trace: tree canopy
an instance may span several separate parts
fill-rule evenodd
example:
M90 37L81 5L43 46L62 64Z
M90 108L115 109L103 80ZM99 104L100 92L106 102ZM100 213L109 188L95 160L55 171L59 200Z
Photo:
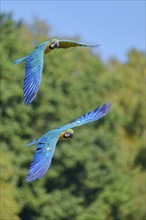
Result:
M127 63L122 63L117 60L111 60L107 63L103 62L99 55L93 53L91 49L85 48L73 48L65 50L61 49L53 51L44 57L44 67L41 85L36 98L28 108L22 104L24 72L24 63L14 66L11 62L26 55L32 51L36 42L40 43L48 39L50 35L50 27L37 19L31 26L22 21L16 22L11 14L0 14L1 45L1 60L0 64L1 76L0 96L1 110L1 120L2 124L0 132L1 138L1 204L0 219L26 220L108 220L130 220L145 219L145 180L144 176L146 167L145 163L144 128L144 84L145 54L132 48L127 55ZM96 122L74 129L75 137L70 141L58 143L50 169L43 178L29 183L24 182L36 147L24 147L24 144L41 136L48 131L69 122L100 105L104 104L107 100L111 103L111 110L106 117Z

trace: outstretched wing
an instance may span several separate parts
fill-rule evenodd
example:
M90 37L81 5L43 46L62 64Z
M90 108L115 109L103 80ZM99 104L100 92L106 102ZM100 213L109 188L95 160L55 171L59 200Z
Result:
M25 65L25 71L24 88L24 95L23 100L25 104L25 105L29 105L34 99L39 89L40 83L41 83L43 66L43 61L44 51L46 47L46 43L43 44L45 45L39 45L39 46L35 48L35 50L29 55L27 57Z
M83 47L81 46L86 47L94 47L99 46L99 44L97 45L84 44L80 42L73 41L69 40L59 40L59 48L66 48L64 49L71 47L75 47L79 46Z
M55 149L57 141L57 138L53 138L46 142L43 137L37 141L37 140L27 144L26 146L29 146L37 142L38 142L40 143L36 146L36 150L33 161L31 164L26 180L28 182L35 180L44 176L49 168L51 163L52 158L54 154Z
M26 180L28 182L35 180L44 176L50 166L52 158L53 157L56 145L57 142L61 132L62 132L71 128L72 128L86 124L90 122L95 121L103 117L109 112L111 104L107 102L102 106L100 106L93 111L91 111L84 115L80 117L68 124L56 129L49 132L45 134L40 138L36 140L34 140L27 144L26 146L30 146L34 144L38 143L32 164L31 164Z
M95 109L96 110L91 111L76 119L70 123L59 128L57 130L60 132L61 129L61 132L72 128L86 124L90 122L98 120L103 117L109 112L111 104L108 102L107 102L102 106L100 106Z

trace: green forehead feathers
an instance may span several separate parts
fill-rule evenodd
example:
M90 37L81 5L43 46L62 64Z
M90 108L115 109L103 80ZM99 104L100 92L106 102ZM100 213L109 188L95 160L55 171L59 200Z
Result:
M59 40L57 39L52 39L51 42L55 42Z
M68 129L67 132L69 132L73 133L73 130L72 129Z

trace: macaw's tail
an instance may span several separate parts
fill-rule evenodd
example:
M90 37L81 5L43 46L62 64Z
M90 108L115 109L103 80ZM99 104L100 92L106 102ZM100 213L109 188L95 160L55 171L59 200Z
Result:
M37 140L34 140L24 145L25 146L30 146L36 144L41 140L39 139L35 139Z
M25 59L26 61L27 56L24 57L19 59L13 62L14 65L16 65L24 61Z

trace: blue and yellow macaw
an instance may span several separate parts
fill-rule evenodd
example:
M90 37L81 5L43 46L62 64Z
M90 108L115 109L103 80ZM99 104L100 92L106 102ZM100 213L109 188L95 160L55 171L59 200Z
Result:
M90 122L95 121L103 117L109 112L111 104L108 102L101 106L97 107L95 110L91 111L84 115L76 119L70 123L48 132L38 139L34 140L24 146L30 146L37 143L36 150L33 161L31 164L26 180L28 182L35 180L44 176L49 168L52 160L57 142L61 140L66 139L73 137L74 132L73 132L72 128L86 124Z
M44 54L46 54L50 52L54 49L57 48L65 48L81 46L86 47L95 47L100 45L89 45L78 42L67 40L63 40L53 39L42 43L36 47L33 51L33 52L26 56L15 61L14 62L15 65L21 63L22 61L26 61L25 64L25 76L23 88L24 93L23 100L25 105L29 105L34 99L38 92L42 77L43 64L43 60Z

